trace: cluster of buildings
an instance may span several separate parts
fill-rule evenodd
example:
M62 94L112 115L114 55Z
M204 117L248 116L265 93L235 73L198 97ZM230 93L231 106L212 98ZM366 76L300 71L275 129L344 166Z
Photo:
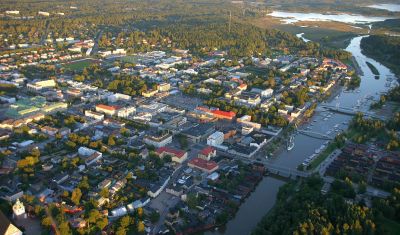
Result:
M331 176L338 177L349 176L356 177L363 181L381 188L391 188L390 185L396 185L400 176L399 166L400 162L400 156L398 152L386 151L380 150L375 146L349 143L342 149L342 153L329 165L326 171L326 174Z
M14 144L0 146L0 150L7 155L0 169L0 173L9 176L0 183L6 187L0 194L5 200L14 201L26 194L34 195L43 203L60 203L60 195L66 191L70 193L80 186L82 181L88 181L89 187L83 198L96 200L99 211L113 220L142 208L148 213L156 211L165 219L165 224L177 233L189 233L208 228L216 224L217 216L225 213L232 214L244 198L253 190L265 171L262 165L244 164L239 160L250 159L279 134L283 127L258 121L253 113L271 113L291 122L300 117L307 109L311 102L300 105L289 103L284 94L302 87L307 87L310 95L330 89L347 71L339 61L281 56L273 59L265 58L252 58L253 66L260 68L280 68L281 72L293 71L289 83L284 82L284 77L271 77L276 85L253 85L254 75L247 72L242 59L234 66L225 65L225 52L216 50L206 59L200 59L194 62L188 50L151 51L127 56L127 50L119 48L94 52L100 56L98 66L100 71L111 75L101 79L104 85L96 85L90 78L80 82L69 72L43 78L20 75L18 70L27 65L54 64L58 66L68 60L93 55L94 41L90 40L78 41L72 37L48 40L68 45L66 50L56 51L52 49L24 52L18 52L0 57L0 85L12 87L12 91L0 96L0 138ZM43 153L34 179L29 179L28 189L21 191L17 186L19 178L11 176L25 156L21 152L30 152L36 149ZM124 89L108 90L107 85L115 79L125 76L135 76L146 84L146 88L134 95L126 93ZM67 218L71 226L86 227L73 215L78 211L85 210L66 200L70 213ZM212 97L235 108L206 106L203 101ZM326 70L332 71L332 77L321 79L319 75ZM167 206L158 201L165 197L173 198ZM22 127L27 132L24 138L16 134ZM195 207L189 206L192 196L197 198ZM146 223L146 229L151 229L152 223ZM246 114L243 110L253 111ZM127 198L121 201L121 195Z

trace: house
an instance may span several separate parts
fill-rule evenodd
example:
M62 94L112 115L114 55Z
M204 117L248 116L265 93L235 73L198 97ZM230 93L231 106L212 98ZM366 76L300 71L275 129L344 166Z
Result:
M171 148L167 147L161 147L156 150L156 154L161 158L162 158L168 155L172 157L172 160L173 162L182 163L187 159L188 153L184 151Z
M211 158L215 157L217 153L216 154L216 149L210 146L207 146L198 153L198 157L209 161Z
M4 215L2 211L0 211L0 234L9 235L21 235L24 233L20 230L14 225L10 222L8 218Z
M208 161L204 159L200 158L194 158L188 162L188 166L192 168L195 168L208 173L210 174L218 169L218 165L216 162L212 161Z

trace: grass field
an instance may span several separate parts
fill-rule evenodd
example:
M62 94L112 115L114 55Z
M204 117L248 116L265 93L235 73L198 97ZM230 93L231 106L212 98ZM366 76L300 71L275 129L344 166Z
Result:
M84 59L80 60L72 61L71 62L63 64L62 67L68 70L73 70L78 71L82 70L86 67L90 66L90 65L98 62L97 60L91 59Z
M314 159L307 168L307 170L312 170L316 168L318 166L337 148L335 143L330 143L327 148Z
M122 57L120 60L123 62L136 64L138 61L137 56L124 56L126 57Z
M384 217L384 218L380 220L380 224L381 223L383 228L386 230L388 235L396 235L400 234L400 224L395 221L388 219Z

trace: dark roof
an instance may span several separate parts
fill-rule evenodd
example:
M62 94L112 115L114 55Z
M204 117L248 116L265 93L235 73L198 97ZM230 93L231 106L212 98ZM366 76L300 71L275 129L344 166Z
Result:
M2 211L0 209L0 234L5 234L11 223L8 218L4 215Z

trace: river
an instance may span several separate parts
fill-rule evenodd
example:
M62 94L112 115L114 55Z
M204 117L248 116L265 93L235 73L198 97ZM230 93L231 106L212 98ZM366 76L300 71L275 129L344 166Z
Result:
M341 92L338 96L333 98L326 102L326 105L336 106L338 102L341 107L352 108L358 105L360 110L368 110L371 102L373 102L365 97L379 98L381 92L387 91L386 82L386 78L395 78L394 74L387 68L378 62L362 54L360 46L361 39L369 36L360 36L352 39L346 50L352 53L364 74L361 78L361 83L359 88L352 92ZM233 235L241 235L250 234L253 229L261 219L274 205L279 188L285 182L269 177L265 177L260 183L254 192L246 199L233 219L229 221L224 229L217 231L211 231L204 233L208 235L226 234ZM295 147L290 151L283 151L268 161L287 168L295 169L309 156L326 141L313 138L300 134L294 137ZM309 123L298 128L321 133L334 137L339 131L347 129L347 124L351 118L350 116L324 111L317 111ZM378 70L381 78L377 80L366 64L367 61L375 66Z

